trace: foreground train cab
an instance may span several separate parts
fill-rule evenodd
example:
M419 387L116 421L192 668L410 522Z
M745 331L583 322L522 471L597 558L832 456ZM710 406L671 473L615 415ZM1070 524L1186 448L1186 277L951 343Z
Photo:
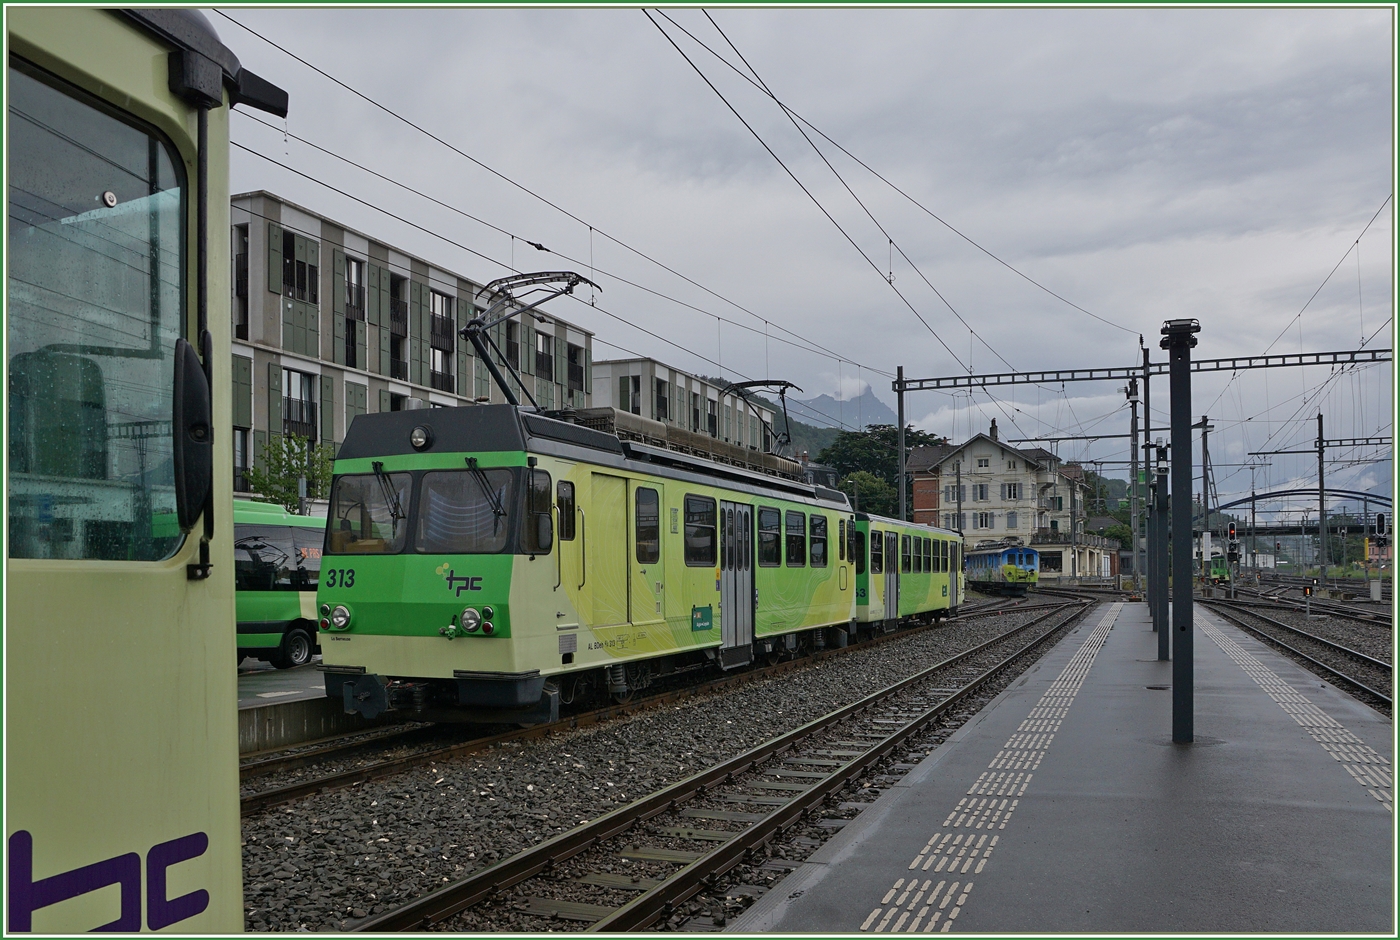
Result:
M961 601L961 536L955 531L904 522L889 518L858 513L856 517L857 622L892 629L905 619L943 618L956 611Z
M1036 550L1023 544L1018 537L999 540L979 542L967 555L967 581L972 588L983 593L1023 596L1038 583L1039 555Z
M357 415L336 460L318 597L319 626L327 695L371 719L388 711L447 720L539 722L557 716L559 704L606 696L623 699L660 676L699 668L731 668L797 650L845 642L854 623L856 576L849 554L856 527L843 494L651 446L507 405Z
M233 933L243 928L238 791L231 502L228 276L228 107L236 101L285 115L286 95L244 70L199 13L181 10L108 11L75 7L7 8L7 182L8 532L5 675L6 931L70 935L95 930ZM215 264L201 268L201 236Z

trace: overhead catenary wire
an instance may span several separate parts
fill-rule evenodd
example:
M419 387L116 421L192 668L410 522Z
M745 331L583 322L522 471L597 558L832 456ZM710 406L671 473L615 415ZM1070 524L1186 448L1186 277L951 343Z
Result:
M507 270L520 273L506 263L419 224L264 154L236 141L230 141L231 146L246 152L392 219ZM567 298L685 353L722 370L719 362L635 323L587 299L568 294ZM854 430L834 417L815 408L810 408L813 412L833 422L833 426ZM730 372L746 380L754 377L732 367ZM248 210L243 210L262 218L268 218Z
M756 319L796 339L805 338L686 275L656 258L578 216L539 193L516 181L436 134L385 105L231 16L222 10L214 9L217 13L238 27L329 81L465 159L487 172L604 238L715 298ZM833 351L814 343L826 353L836 355Z

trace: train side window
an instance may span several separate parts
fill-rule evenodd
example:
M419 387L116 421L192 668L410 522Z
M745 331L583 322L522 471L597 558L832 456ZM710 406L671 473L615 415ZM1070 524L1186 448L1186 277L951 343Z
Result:
M912 569L911 546L911 537L906 534L901 536L900 549L900 571L903 573L910 573Z
M777 509L767 508L759 508L758 513L758 562L760 567L778 567L781 563L781 514Z
M852 548L850 554L854 560L857 574L865 574L867 570L865 551L866 541L864 533L852 528L850 532L852 540Z
M560 480L557 485L558 530L558 537L560 541L569 541L576 539L576 512L575 489L574 483Z
M883 574L884 568L883 533L871 529L870 538L870 574Z
M823 516L814 514L810 518L810 566L815 567L827 567L827 518Z
M911 538L911 559L910 572L917 573L922 571L922 562L921 539L917 536Z
M840 561L846 561L846 521L842 519L838 521L838 555Z
M933 543L930 538L923 538L924 571L930 571L935 570L932 563L932 547Z
M187 197L180 158L158 135L14 58L8 68L8 230L6 331L8 366L8 555L13 558L155 561L171 557L184 541L177 518L171 425L176 342L185 332L188 262L186 258Z
M945 573L949 571L950 545L947 541L939 540L939 557L940 571Z
M686 495L685 500L685 565L697 567L714 567L716 559L716 501L710 498Z
M786 543L787 565L791 567L803 567L806 563L806 521L805 516L802 512L789 511L786 515Z
M660 526L659 495L655 489L639 487L635 492L635 529L636 559L639 564L654 564L659 560L660 550ZM713 544L713 526L711 532L711 541Z

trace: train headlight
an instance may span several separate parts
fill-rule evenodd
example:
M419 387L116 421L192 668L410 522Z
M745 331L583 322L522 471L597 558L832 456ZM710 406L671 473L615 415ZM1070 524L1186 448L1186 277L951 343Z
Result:
M329 617L331 625L336 629L345 629L349 625L351 618L351 614L347 607L340 605L336 605L332 610Z
M417 450L422 450L431 445L433 438L431 429L425 426L418 426L412 429L410 436L410 444Z
M467 607L462 611L461 618L461 626L468 632L475 632L480 628L482 621L481 615L475 608Z

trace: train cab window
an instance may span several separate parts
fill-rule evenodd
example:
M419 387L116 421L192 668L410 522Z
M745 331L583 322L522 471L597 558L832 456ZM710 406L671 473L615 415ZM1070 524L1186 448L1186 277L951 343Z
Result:
M560 541L570 541L576 539L576 511L575 488L574 483L560 480L557 485L558 537Z
M659 494L655 489L639 487L635 492L635 531L636 561L640 564L653 564L659 561L660 551L660 525Z
M685 565L696 567L714 567L716 560L717 533L716 520L716 503L714 499L687 495L685 499Z
M552 479L548 471L533 469L528 471L529 488L528 493L527 517L522 534L522 543L525 552L549 554L553 547L554 536L551 510Z
M854 559L857 574L864 574L868 571L865 551L866 545L865 533L852 529L852 548L851 555Z
M810 567L827 567L827 517L813 514L810 518Z
M911 537L907 534L901 536L900 549L900 571L903 573L910 573L912 569L911 546Z
M760 567L778 567L781 563L781 514L777 509L761 508L758 511L758 563Z
M803 567L806 563L806 521L805 516L802 512L789 511L786 515L786 544L787 566L792 567Z
M515 496L516 471L506 468L477 469L426 472L422 479L414 549L420 553L479 554L498 553L506 550L512 528L511 519ZM354 541L343 549L336 548L343 522L333 522L331 533L332 551L363 552ZM364 479L378 488L374 475L359 477L341 477L337 484L354 479ZM333 520L342 518L332 495ZM402 507L407 508L408 500L402 499ZM383 511L386 516L391 512L386 507Z
M171 429L176 342L184 333L187 301L186 200L183 161L157 133L14 58L8 68L8 230L6 335L8 363L8 556L14 558L156 561L172 556L184 541L177 518Z
M402 551L407 541L409 509L413 486L412 476L409 472L381 473L342 475L335 479L330 500L326 547L326 554L394 554ZM467 489L479 485L462 471L425 475L425 484L428 477L442 477L436 483L439 494L429 505L442 506L446 513L434 523L433 532L439 532L442 525L449 525L463 515L470 519L478 518L469 510L477 501L486 502L479 489ZM509 529L504 520L493 517L487 507L487 529L494 532L503 548ZM498 475L493 483L509 488L512 478L509 469L485 472ZM419 550L446 551L442 548L424 549L423 514L420 510Z
M870 538L870 574L882 574L884 570L884 553L883 548L884 540L883 533L871 529Z

